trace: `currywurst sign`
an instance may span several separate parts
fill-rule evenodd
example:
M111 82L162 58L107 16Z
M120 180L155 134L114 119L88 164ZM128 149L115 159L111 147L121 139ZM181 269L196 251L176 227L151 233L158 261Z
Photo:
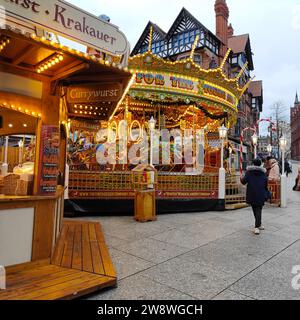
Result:
M108 102L112 102L119 101L122 96L122 86L119 84L106 84L100 83L102 84L93 84L77 86L69 86L67 93L67 101L74 104L79 103L85 103Z
M115 55L124 55L128 49L128 43L124 34L115 26L99 19L95 16L87 12L82 10L77 7L62 0L0 0L0 6L4 7L8 25L9 23L9 18L20 21L20 25L24 22L44 29L83 44L89 47Z

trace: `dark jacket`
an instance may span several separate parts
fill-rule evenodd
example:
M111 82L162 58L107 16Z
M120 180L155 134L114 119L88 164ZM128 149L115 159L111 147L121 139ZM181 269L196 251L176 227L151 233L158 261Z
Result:
M263 206L265 203L267 194L268 186L268 180L266 174L266 169L262 167L252 166L251 166L247 168L247 171L244 178L241 179L242 184L246 185L247 183L247 195L246 200L248 204L256 206Z

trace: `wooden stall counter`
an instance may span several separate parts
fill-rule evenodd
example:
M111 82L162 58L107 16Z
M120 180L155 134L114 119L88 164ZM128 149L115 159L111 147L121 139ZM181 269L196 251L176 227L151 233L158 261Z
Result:
M63 189L59 188L55 195L51 196L0 196L0 265L7 266L50 258L57 238L59 234L61 222L63 214Z

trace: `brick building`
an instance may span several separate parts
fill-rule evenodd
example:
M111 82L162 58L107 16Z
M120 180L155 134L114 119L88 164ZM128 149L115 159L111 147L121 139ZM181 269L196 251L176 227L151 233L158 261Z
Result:
M229 77L235 77L239 74L246 62L248 64L239 80L241 85L245 85L250 79L250 73L254 70L254 66L250 38L249 34L239 35L235 35L232 25L228 23L229 15L229 9L225 0L216 0L215 5L215 9L216 29L215 33L211 32L188 11L184 7L181 11L168 32L163 31L160 27L150 21L146 27L130 55L134 55L148 51L151 27L153 30L152 52L165 59L173 61L184 59L190 56L193 44L197 35L199 35L200 39L196 46L194 57L195 62L205 69L214 68L219 67L225 56L229 47L232 51L224 68ZM239 112L238 122L234 128L229 132L229 137L236 149L236 166L238 166L239 140L240 135L243 129L254 125L259 118L262 111L263 101L263 86L262 81L255 81L250 84L249 88L243 96L238 106ZM251 147L251 133L246 131L245 136L244 156L246 161Z
M295 102L294 103L294 107L291 108L291 158L294 160L300 160L300 102L298 96L298 94L296 94Z

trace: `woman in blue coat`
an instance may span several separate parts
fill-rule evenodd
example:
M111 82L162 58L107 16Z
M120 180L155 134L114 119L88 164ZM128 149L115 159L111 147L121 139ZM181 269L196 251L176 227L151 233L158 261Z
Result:
M267 200L269 191L268 190L268 180L266 174L266 169L262 167L262 163L260 159L255 159L252 166L248 167L245 176L241 180L242 184L247 185L247 195L246 199L247 203L251 205L252 207L255 219L255 225L254 234L259 235L261 230L266 229L262 225L262 210L266 200Z

